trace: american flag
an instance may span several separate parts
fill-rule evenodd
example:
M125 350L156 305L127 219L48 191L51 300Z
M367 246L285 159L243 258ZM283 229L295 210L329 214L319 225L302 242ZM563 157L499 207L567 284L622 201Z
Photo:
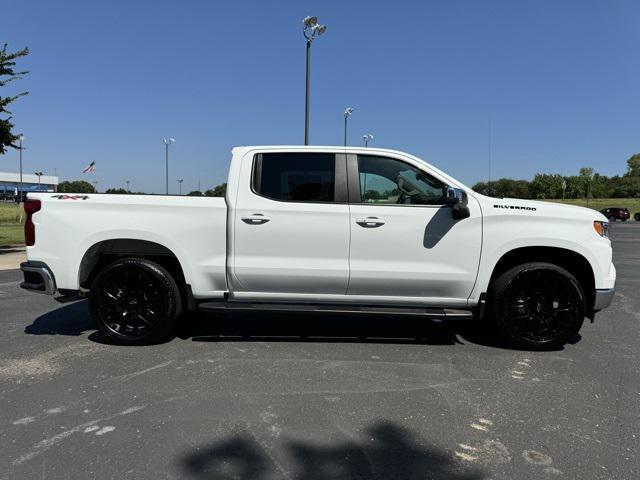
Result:
M88 173L95 172L96 168L95 167L95 161L93 161L81 171L83 172L81 173Z

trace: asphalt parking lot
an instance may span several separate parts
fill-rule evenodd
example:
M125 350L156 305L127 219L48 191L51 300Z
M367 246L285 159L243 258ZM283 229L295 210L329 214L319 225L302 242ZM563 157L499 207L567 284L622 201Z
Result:
M560 351L545 352L514 351L471 339L463 325L429 325L414 319L345 317L240 315L196 318L173 342L149 347L123 347L104 344L89 322L85 302L60 305L51 298L20 291L18 270L0 272L0 314L3 333L0 344L0 479L58 478L313 479L497 479L532 478L631 479L640 477L640 222L613 225L614 256L618 272L617 294L612 306L583 327L580 338Z

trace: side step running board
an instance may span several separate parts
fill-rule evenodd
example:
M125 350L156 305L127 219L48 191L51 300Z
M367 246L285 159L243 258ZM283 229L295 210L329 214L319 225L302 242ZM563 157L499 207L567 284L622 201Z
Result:
M403 315L418 316L433 319L471 319L473 315L472 310L444 308L401 307L359 306L316 304L289 304L267 303L242 303L219 301L202 302L197 306L200 311L214 312L227 311L278 312L323 313L358 314L381 315Z

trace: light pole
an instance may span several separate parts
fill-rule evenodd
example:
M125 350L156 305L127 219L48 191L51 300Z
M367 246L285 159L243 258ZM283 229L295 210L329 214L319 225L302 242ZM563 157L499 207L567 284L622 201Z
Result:
M19 203L23 202L23 192L22 194L23 186L23 174L22 176L23 168L23 141L27 138L23 135L20 135L19 138L19 193Z
M179 185L179 195L181 195L181 187L182 183L184 180L182 179L178 179L177 181Z
M326 26L318 24L317 17L313 16L307 16L302 20L303 24L303 34L306 40L306 76L305 99L305 121L304 144L309 145L309 122L310 86L310 66L311 44L316 37L322 35L326 30Z
M167 138L163 138L163 143L165 146L165 150L166 172L166 195L170 194L169 193L169 146L174 143L175 143L175 139L171 137Z
M347 129L348 119L352 114L354 110L352 107L347 107L344 112L344 146L347 146Z
M41 177L43 174L43 172L34 172L35 175L38 176L38 192L42 191L41 190Z
M127 188L127 192L131 191L130 190L129 185L130 185L130 181L128 180L125 181Z
M372 134L365 134L363 135L363 139L365 146L365 148L368 147L368 143L371 141L373 141L374 137Z
M97 180L96 180L92 182L94 185L95 193L99 193L97 188L98 182Z

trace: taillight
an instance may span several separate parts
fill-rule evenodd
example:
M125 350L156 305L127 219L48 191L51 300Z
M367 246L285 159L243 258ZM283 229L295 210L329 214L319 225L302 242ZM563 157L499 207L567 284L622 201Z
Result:
M33 213L38 212L41 208L41 201L36 199L27 199L24 203L24 209L26 214L26 218L24 227L25 239L26 246L33 246L35 243L35 225L33 224L32 217Z

